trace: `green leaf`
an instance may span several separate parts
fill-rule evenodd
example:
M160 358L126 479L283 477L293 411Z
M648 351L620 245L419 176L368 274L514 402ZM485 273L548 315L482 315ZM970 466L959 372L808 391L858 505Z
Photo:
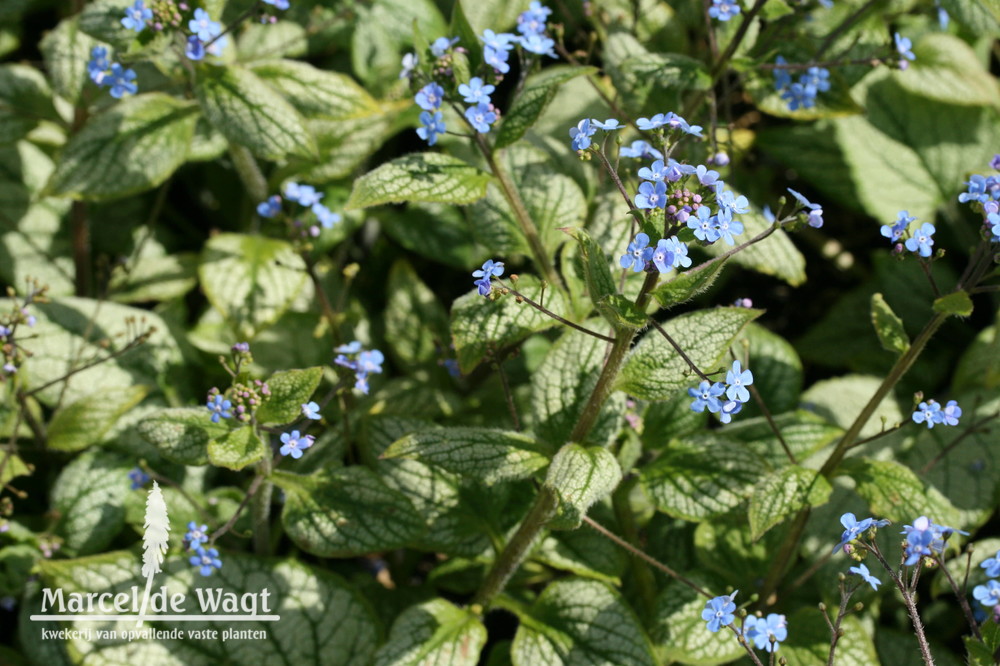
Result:
M877 390L881 383L881 378L857 375L848 375L818 382L801 395L802 407L822 417L832 424L846 430L850 427L854 420ZM890 393L880 404L859 433L859 437L863 439L877 434L907 420L898 401Z
M892 310L881 293L874 293L871 299L871 317L873 325L883 348L888 351L903 354L909 349L910 342L902 321Z
M673 278L658 285L650 294L663 306L668 308L688 301L710 288L721 273L727 260L720 260L700 270L693 270L676 274Z
M849 476L856 482L856 493L867 501L873 514L896 522L905 523L920 515L933 516L934 523L961 527L961 520L957 509L936 489L925 484L912 470L897 462L874 460L862 457L855 457L846 459L840 466L841 472Z
M388 286L388 301L385 313L386 337L391 343L392 349L402 361L412 364L434 362L439 357L442 343L450 338L448 315L432 290L425 284L407 261L400 259L393 266L389 273Z
M175 408L163 410L140 422L137 429L140 435L147 441L156 446L158 451L168 460L181 464L198 466L208 464L207 446L211 440L225 436L230 430L225 422L213 423L207 410L202 408Z
M966 29L978 36L994 35L1000 32L1000 4L995 0L941 0L941 5L949 14L951 18L958 21Z
M0 144L15 142L27 135L41 120L46 118L56 120L58 116L52 103L52 94L46 79L36 68L18 64L6 64L0 67Z
M960 391L975 388L993 389L1000 385L1000 337L998 333L1000 326L995 324L980 331L973 342L966 348L958 363L953 380L954 389Z
M648 400L669 400L679 390L698 381L686 363L658 330L649 330L628 356L616 387L631 395ZM763 312L759 310L730 307L699 311L679 316L665 323L662 327L685 352L694 364L706 373L716 370L733 341L744 326Z
M115 389L92 394L67 406L56 413L49 426L47 434L49 448L69 452L78 451L100 442L105 434L124 414L143 400L149 392L148 386L137 385L132 387Z
M197 256L192 253L181 253L169 255L143 258L132 266L130 271L113 274L111 284L111 298L117 302L130 303L144 303L154 301L167 301L182 297L197 285Z
M262 237L225 233L213 237L205 244L198 273L202 286L208 299L225 317L240 338L251 339L263 328L274 323L296 298L307 279L303 260L286 241Z
M608 450L598 446L586 447L571 443L562 447L553 458L545 482L556 494L559 500L558 512L548 525L553 529L577 529L591 506L611 493L621 480L622 474L617 459Z
M496 148L503 148L511 145L523 136L538 119L555 96L560 86L571 79L584 75L588 76L597 72L597 68L589 66L555 65L546 68L528 77L521 91L505 114L496 139Z
M763 461L743 446L709 436L701 436L674 442L654 461L641 470L641 480L656 508L674 517L697 522L720 516L741 504L759 478L768 471Z
M627 108L640 115L652 108L678 108L682 106L682 95L691 90L705 90L711 86L711 78L702 62L680 53L651 53L629 32L620 29L609 36L606 43L604 66L614 85L615 89L622 97Z
M366 116L379 111L379 104L366 90L347 75L319 69L307 63L293 60L272 60L253 64L249 69L267 84L278 90L289 103L305 117L326 117L342 119L358 116Z
M784 230L778 229L767 238L742 250L731 257L732 262L762 274L777 277L794 286L798 286L806 282L805 259ZM755 207L747 213L739 217L744 226L744 234L738 238L744 242L762 233L772 226ZM714 243L704 248L710 256L719 256L732 249L723 243Z
M22 476L29 476L35 468L26 464L21 457L11 454L9 456L5 454L7 460L6 464L0 472L0 485L5 485L15 478Z
M60 22L56 28L44 36L40 44L50 79L57 94L73 104L78 102L84 86L87 81L87 65L92 47L96 45L95 40L80 30L78 15Z
M207 119L230 141L244 146L260 158L280 160L290 156L309 158L318 156L314 139L306 128L304 119L292 105L251 71L237 66L217 66L201 64L196 69L195 93Z
M582 262L588 290L591 300L596 303L609 296L618 294L618 289L610 270L608 257L603 250L590 236L584 229L563 228L562 230L575 239L579 245L580 258Z
M461 609L445 599L437 598L409 608L396 619L386 642L375 655L374 666L422 666L436 664L451 666L475 666L479 661L480 653L487 639L486 629L476 615L469 611Z
M1000 106L1000 91L995 80L984 67L978 55L966 42L956 36L945 33L928 32L915 42L913 49L916 59L904 72L894 73L894 80L907 92L949 104L977 106L981 105Z
M531 398L532 427L538 438L555 448L569 441L570 434L579 420L601 373L609 343L577 331L567 329L550 349L541 363L532 375ZM617 434L624 406L621 394L613 394L602 408L594 426L586 438L586 443L605 444ZM592 328L600 324L599 320L591 320L583 324Z
M556 531L542 539L541 543L531 552L531 559L559 570L566 571L578 576L597 580L620 586L622 577L630 562L624 551L605 537L592 530Z
M107 546L124 525L124 502L130 486L128 475L131 465L118 456L95 450L84 453L62 469L58 478L53 482L51 503L59 518L55 531L65 539L64 545L70 554L84 555L99 552Z
M22 639L57 645L89 663L121 664L136 663L136 650L141 652L144 662L161 666L216 666L220 664L255 663L335 664L339 666L370 666L380 635L378 620L367 600L339 575L290 559L282 560L264 559L234 551L223 554L223 568L208 578L193 576L188 554L168 556L155 583L186 597L186 613L197 613L197 591L211 592L219 588L242 599L254 594L258 600L267 589L269 609L282 617L278 623L237 623L265 629L253 638L228 637L226 641L189 637L188 631L214 629L220 632L229 624L184 621L156 620L157 634L179 634L180 639L129 639L119 623L118 639L97 639L96 632L90 632L95 640L38 641L39 626L59 628L59 623L21 622ZM119 551L77 560L45 560L39 568L46 587L63 589L67 594L124 593L130 595L133 585L142 590L146 579L140 577L141 562L136 551ZM26 602L31 613L40 613L41 597L40 593ZM65 625L76 630L94 629L93 622L81 621ZM290 634L279 629L286 624L300 629ZM172 537L184 528L175 524Z
M843 435L844 430L827 424L823 418L802 410L774 416L774 420L792 454L799 460L805 460ZM737 420L725 428L727 437L743 442L753 451L775 468L785 465L788 461L787 455L764 416L754 418ZM690 398L684 396L684 406L690 405Z
M268 448L254 432L254 428L250 426L244 426L230 431L226 434L210 441L207 447L208 460L213 465L227 468L235 471L239 471L250 465L260 461L269 454Z
M198 118L197 105L160 93L145 93L123 100L93 117L63 148L54 174L47 187L51 194L97 200L112 199L142 192L160 185L185 161Z
M652 666L656 663L653 657L650 643L634 613L617 593L604 583L571 578L557 581L549 585L525 613L515 635L511 652L513 666L575 666L579 664L613 664L617 666Z
M492 348L499 349L518 343L532 333L555 326L557 322L529 305L517 302L513 295L486 298L473 291L455 300L451 310L451 332L461 370L465 373L471 372ZM561 294L555 289L543 289L538 280L532 276L521 276L515 285L518 291L534 301L543 303L546 308L558 314L563 314L567 308Z
M323 370L321 367L276 372L267 380L270 396L257 411L256 420L261 423L280 424L291 423L302 415L302 405L308 403L322 379Z
M827 480L813 471L794 465L790 465L761 479L755 486L750 500L748 514L752 539L758 539L769 530L803 508L822 505L828 501L832 488Z
M523 434L486 428L451 427L430 429L410 434L396 441L382 454L383 458L412 458L488 484L528 477L549 462L544 445L532 438Z
M363 208L389 203L413 201L464 204L475 202L485 196L489 175L459 159L442 153L415 153L395 159L380 166L354 181L354 187L345 206L347 210Z
M788 660L789 666L813 666L818 663L825 663L829 655L830 643L830 631L826 622L814 608L801 608L787 618L788 640L782 643L780 651ZM836 652L836 665L841 666L869 666L880 663L871 637L864 623L855 615L847 615L842 622L843 636L838 640ZM916 640L911 634L910 638L915 644ZM915 656L916 651L915 646L911 656Z
M733 635L726 629L713 633L708 630L705 621L700 618L706 599L690 588L676 581L670 581L664 589L658 594L650 633L654 643L656 653L662 663L676 662L708 666L729 663L745 653ZM700 575L688 576L700 586L721 594L726 590L714 589ZM790 634L795 629L790 627Z
M355 557L362 554L402 548L422 533L425 527L422 519L406 496L386 486L379 477L365 467L353 466L325 471L320 474L304 476L278 470L272 473L270 479L287 493L282 518L285 529L292 540L305 551L323 557Z
M449 35L448 26L436 4L431 0L376 0L371 3L354 8L358 18L353 23L353 32L350 45L350 55L352 68L363 81L368 89L385 89L396 82L400 68L400 60L405 47L413 41L415 21L419 27L422 34L432 38ZM477 48L478 44L462 44L468 49ZM425 60L425 53L419 53L421 60Z
M603 298L595 304L596 310L617 330L637 330L645 327L649 322L649 317L643 312L637 308L632 300L621 294L612 294Z
M449 25L448 34L458 38L458 46L464 46L467 51L466 56L466 65L471 71L477 68L482 62L481 50L474 48L469 48L469 45L479 45L479 39L478 34L469 22L461 0L456 0L453 5ZM468 80L468 76L456 78L456 81Z
M973 304L971 299L966 291L959 291L937 298L933 304L933 310L938 313L966 317L972 314L973 310Z

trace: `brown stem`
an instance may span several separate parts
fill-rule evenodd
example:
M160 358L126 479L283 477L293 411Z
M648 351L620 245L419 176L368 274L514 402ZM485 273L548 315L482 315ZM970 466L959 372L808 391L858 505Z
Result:
M926 474L948 454L952 451L968 436L975 432L982 426L990 421L1000 417L1000 411L972 424L953 441L944 448L919 471L919 475L922 476Z
M783 436L769 409L755 385L752 384L747 387L766 419L772 431L776 436L790 462L794 465L798 464L795 457Z
M614 338L591 330L568 320L552 312L540 304L513 288L503 285L503 288L509 291L515 296L544 314L557 321L567 326L586 334L608 342L614 342Z
M495 364L501 382L507 405L514 427L515 431L521 431L521 426L513 396L502 361L498 360Z
M967 599L966 593L960 589L941 557L935 554L934 559L945 576L957 599L965 617L970 626L975 637L981 642L983 642L983 638L970 606Z
M652 319L649 319L650 324L661 334L681 357L692 371L696 373L700 378L706 381L713 381L702 371L701 371L680 346L663 328L659 323Z
M212 534L209 539L209 544L214 544L216 540L231 530L240 516L256 493L264 480L263 476L258 475L254 479L237 509L226 523Z

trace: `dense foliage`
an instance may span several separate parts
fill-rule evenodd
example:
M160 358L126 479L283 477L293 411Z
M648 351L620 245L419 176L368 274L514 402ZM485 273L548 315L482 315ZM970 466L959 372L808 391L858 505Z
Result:
M1000 409L1000 89L996 80L1000 10L997 0L551 0L7 0L0 5L0 282L8 288L0 330L0 663L57 664L612 665L762 663L865 665L1000 663L1000 479L995 436ZM167 611L167 589L220 612L253 621L185 618L197 608Z

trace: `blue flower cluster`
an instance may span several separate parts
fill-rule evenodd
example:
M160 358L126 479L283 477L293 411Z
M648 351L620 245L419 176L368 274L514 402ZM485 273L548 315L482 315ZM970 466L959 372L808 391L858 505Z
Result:
M904 246L910 252L918 253L922 257L926 258L931 256L934 243L933 235L936 231L935 226L929 223L923 223L917 230L910 232L910 226L917 218L908 215L908 211L900 211L895 222L891 224L882 225L879 232L894 244L894 252L902 252ZM911 236L901 243L900 242L907 233L911 233Z
M904 566L912 566L918 563L923 557L931 557L942 554L947 539L951 534L956 533L968 536L967 532L950 527L938 525L930 521L927 516L920 516L910 525L906 525L901 533L905 535Z
M858 521L855 514L849 512L842 515L840 519L841 524L844 528L840 542L834 547L832 553L840 549L844 548L846 552L850 552L854 548L848 549L843 547L856 540L866 531L871 528L877 528L884 527L890 524L890 520L877 520L871 517Z
M991 242L1000 243L1000 176L995 175L989 176L974 174L967 182L967 191L960 194L958 198L961 203L969 203L984 216L983 225L986 232L990 237ZM991 160L989 167L995 170L1000 170L1000 153Z
M131 483L130 487L133 491L141 488L150 481L150 477L147 473L137 466L128 473L128 477Z
M707 407L709 412L717 414L722 423L727 424L731 422L733 416L739 413L742 409L743 404L749 401L751 395L746 387L753 384L754 378L750 369L743 370L740 360L735 360L727 374L726 383L718 382L712 383L704 379L697 388L688 388L688 394L694 399L691 404L692 411L703 413Z
M635 272L640 272L649 268L650 261L654 269L662 274L667 272L674 268L685 268L691 266L692 261L688 255L688 247L675 236L664 239L660 239L655 247L649 247L649 235L639 232L628 246L625 254L620 257L620 265L624 268L630 268Z
M313 186L300 184L292 181L286 183L283 189L284 198L294 202L310 210L315 216L320 225L310 225L306 230L310 236L317 237L320 233L320 227L330 229L341 220L341 216L333 212L326 206L320 202L325 195L321 192L317 192ZM273 195L257 205L257 212L261 217L271 219L277 217L282 211L283 198L278 195ZM294 224L298 226L303 226L301 221L295 219Z
M481 268L473 272L471 276L479 278L473 282L477 286L479 294L485 297L492 291L492 284L491 280L494 276L498 277L504 274L504 262L494 262L491 258L483 264Z
M814 107L816 98L819 92L825 92L830 89L829 70L821 67L810 67L802 74L797 82L793 82L792 77L787 68L782 66L789 64L780 54L776 59L776 64L780 66L774 69L775 83L775 89L787 103L789 111L795 111L801 108L806 109Z
M650 118L643 117L638 119L636 125L639 130L646 131L664 130L665 131L678 131L698 137L702 137L702 126L691 125L682 117L672 111L665 114L661 113L656 114Z
M119 99L126 94L136 94L138 90L135 80L137 74L130 68L125 70L120 63L111 63L108 59L108 53L106 47L96 46L91 49L91 58L88 63L87 68L90 79L98 86L110 88L109 92L112 97Z
M497 33L487 29L480 37L484 44L483 58L486 63L498 73L505 74L510 72L509 53L516 46L520 46L523 50L540 55L546 55L553 58L557 57L554 51L555 43L546 33L548 18L553 11L536 0L532 0L529 9L520 14L517 20L518 35L511 33Z
M756 648L765 650L769 653L773 653L779 648L779 644L788 638L786 615L771 613L764 617L749 616L744 627L744 634L747 640L753 642Z
M192 34L188 37L185 47L185 55L191 60L199 61L203 59L207 53L214 56L221 56L228 43L228 36L222 34L223 30L220 23L212 20L209 14L203 9L199 8L194 11L194 16L188 23L188 27Z
M355 372L355 388L367 395L369 391L368 378L370 374L377 374L382 372L382 364L385 360L382 352L376 349L370 350L363 350L360 341L354 341L346 345L341 345L334 350L337 354L334 362Z
M741 9L737 3L730 0L712 0L712 5L708 11L710 16L724 22L728 21L733 17L740 14Z
M976 586L973 591L974 598L987 608L992 608L994 619L1000 617L1000 582L994 579L1000 576L1000 551L997 551L996 555L983 561L980 565L990 579L983 585Z
M571 145L576 150L584 150L590 147L591 143L590 139L599 129L608 132L617 130L623 127L617 119L608 119L603 122L596 119L583 119L574 127L569 130L569 134L572 140Z
M955 400L951 400L942 408L940 404L931 399L920 403L917 409L912 413L912 421L918 424L925 423L929 430L936 425L957 426L962 415L962 409Z

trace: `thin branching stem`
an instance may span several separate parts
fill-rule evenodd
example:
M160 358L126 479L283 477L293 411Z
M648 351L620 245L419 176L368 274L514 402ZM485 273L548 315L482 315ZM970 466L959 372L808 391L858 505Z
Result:
M942 559L939 555L935 554L934 559L945 576L959 603L965 617L973 633L980 642L984 641L978 624L975 620L973 613L964 590L959 587Z
M609 342L615 342L614 338L591 330L568 320L554 313L517 290L501 282L503 289L508 291L516 297L527 304L553 319L563 324L581 332L599 339Z

